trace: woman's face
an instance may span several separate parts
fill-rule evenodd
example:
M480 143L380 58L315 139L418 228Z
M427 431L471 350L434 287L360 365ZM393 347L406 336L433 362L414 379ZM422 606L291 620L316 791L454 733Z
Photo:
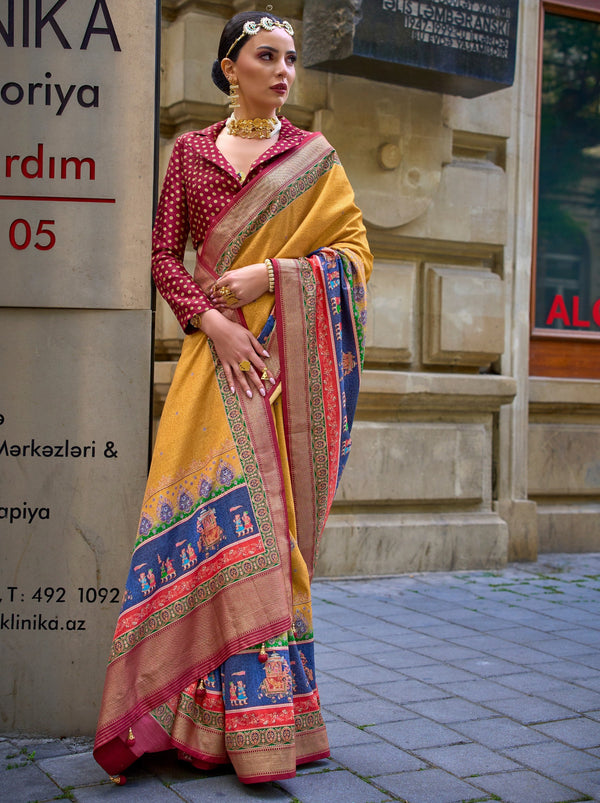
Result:
M234 82L238 84L240 107L236 116L261 117L271 117L287 100L289 90L295 79L295 64L297 57L293 39L284 29L276 27L271 31L261 30L255 35L249 37L242 47L235 62L225 58L222 64L223 70L229 81L232 74Z

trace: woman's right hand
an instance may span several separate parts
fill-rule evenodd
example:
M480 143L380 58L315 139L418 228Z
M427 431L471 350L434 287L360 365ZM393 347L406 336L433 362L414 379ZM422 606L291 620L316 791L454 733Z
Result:
M234 394L236 383L250 399L253 395L249 382L264 397L266 393L261 377L266 369L268 378L271 384L275 384L275 379L263 360L269 357L268 353L251 332L240 324L225 317L222 313L215 309L211 309L202 314L201 323L201 329L212 341L219 359L222 365L230 389ZM250 371L242 371L239 364L247 360L251 366Z

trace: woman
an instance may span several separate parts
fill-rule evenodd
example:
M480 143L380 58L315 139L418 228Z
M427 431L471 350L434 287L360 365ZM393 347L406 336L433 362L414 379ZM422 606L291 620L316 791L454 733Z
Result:
M238 13L224 28L212 75L216 85L231 96L234 109L231 119L177 138L167 172L153 232L153 277L187 334L159 428L137 538L109 664L95 748L96 759L111 774L120 773L142 753L177 748L180 757L205 770L230 761L243 783L292 778L297 765L330 755L315 679L310 587L318 543L350 446L350 432L361 370L366 282L372 263L359 210L335 152L321 135L302 131L276 116L294 80L296 55L291 24L270 14ZM182 263L188 233L198 253L193 280Z

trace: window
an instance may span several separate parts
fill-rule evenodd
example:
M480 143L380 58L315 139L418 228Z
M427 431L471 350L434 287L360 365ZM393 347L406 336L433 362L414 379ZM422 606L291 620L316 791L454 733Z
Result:
M536 375L600 378L600 0L564 0L543 4L538 127L536 244L533 276L530 374Z

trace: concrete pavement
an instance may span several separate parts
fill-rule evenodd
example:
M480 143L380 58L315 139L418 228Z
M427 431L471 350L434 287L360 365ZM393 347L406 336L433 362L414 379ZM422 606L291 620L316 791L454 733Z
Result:
M554 803L600 799L600 554L574 555L543 555L537 563L513 564L501 571L431 573L356 580L318 580L313 585L319 687L332 749L332 759L302 768L296 778L275 784L244 786L231 774L206 774L191 770L167 754L140 760L128 775L128 785L116 788L91 758L91 740L0 737L0 800L13 803L67 799L84 803L173 803L267 801L286 803L381 803L392 800L413 803L449 803L491 801L510 803Z

